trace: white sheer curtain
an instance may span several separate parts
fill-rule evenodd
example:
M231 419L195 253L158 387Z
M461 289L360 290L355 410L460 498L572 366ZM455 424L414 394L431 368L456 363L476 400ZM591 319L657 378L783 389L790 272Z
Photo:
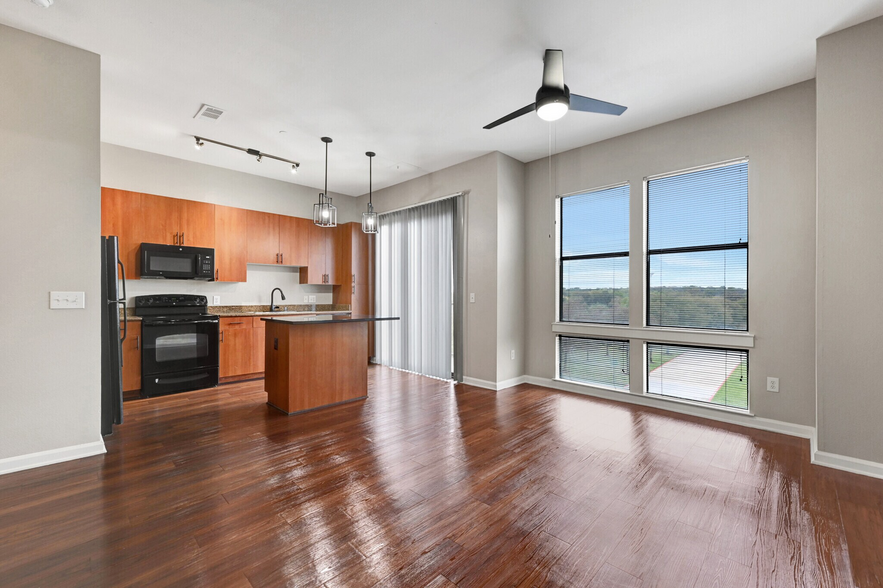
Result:
M383 365L444 379L452 378L454 258L455 222L457 199L450 198L379 216L376 244L376 313L381 316L399 316L400 321L382 321L377 323L376 360Z

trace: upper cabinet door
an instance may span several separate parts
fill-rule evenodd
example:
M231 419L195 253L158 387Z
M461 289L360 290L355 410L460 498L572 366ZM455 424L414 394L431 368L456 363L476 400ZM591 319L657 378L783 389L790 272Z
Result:
M273 214L248 210L247 215L248 237L248 248L247 259L248 263L269 264L280 264L280 216Z
M342 226L333 227L321 229L325 232L325 262L326 284L338 285L342 283L350 284L348 280L344 282L344 276L339 275L339 269L337 266L338 246L340 232L346 229L346 225Z
M215 205L214 209L215 255L216 279L225 282L245 282L247 278L247 262L248 240L247 210L237 208Z
M140 274L138 263L141 240L141 193L105 188L101 188L101 236L117 236L119 240L119 250L120 260L124 265L127 279L138 279Z
M280 260L283 265L307 267L309 263L309 241L311 220L303 218L280 216Z
M354 275L356 284L366 285L370 283L369 274L369 262L371 247L370 241L373 236L362 232L360 224L353 222L352 247L352 272Z
M180 219L180 228L179 245L209 248L214 248L216 245L214 204L185 200L178 200Z
M143 242L174 245L178 245L180 238L180 211L178 199L169 198L147 194L141 194L141 236Z
M326 248L325 244L326 234L330 229L317 226L311 222L309 224L309 262L307 268L300 271L300 283L305 284L324 284L326 275L325 266Z

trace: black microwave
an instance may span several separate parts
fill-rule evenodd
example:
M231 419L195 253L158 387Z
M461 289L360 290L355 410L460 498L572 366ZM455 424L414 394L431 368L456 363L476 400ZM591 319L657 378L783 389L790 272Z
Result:
M214 249L194 247L146 243L142 243L140 247L140 259L141 263L140 278L191 279L213 281L215 273L215 258Z

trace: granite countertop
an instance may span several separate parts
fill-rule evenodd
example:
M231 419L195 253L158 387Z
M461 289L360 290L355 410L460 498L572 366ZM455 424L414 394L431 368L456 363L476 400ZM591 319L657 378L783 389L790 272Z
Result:
M393 320L399 320L399 317L379 317L371 315L335 314L327 313L310 316L295 316L281 317L273 316L260 318L264 321L292 324L318 324L341 323L364 322L371 322Z
M268 305L208 306L208 312L222 317L253 316L280 316L315 315L341 315L350 313L350 306L338 304L292 304L290 305L276 305L283 310L270 313ZM128 307L128 315L124 318L128 321L140 321L141 317L135 316L133 307ZM124 319L121 309L120 319Z

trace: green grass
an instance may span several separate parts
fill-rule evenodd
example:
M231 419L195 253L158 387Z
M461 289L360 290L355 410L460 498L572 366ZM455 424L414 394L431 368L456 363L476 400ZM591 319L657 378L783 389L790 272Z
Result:
M650 353L648 371L650 372L670 361L681 354L680 352L661 352L658 351Z
M742 362L732 373L722 385L713 398L711 402L730 407L748 409L748 397L747 370L745 370L745 362ZM744 375L741 382L739 377Z

